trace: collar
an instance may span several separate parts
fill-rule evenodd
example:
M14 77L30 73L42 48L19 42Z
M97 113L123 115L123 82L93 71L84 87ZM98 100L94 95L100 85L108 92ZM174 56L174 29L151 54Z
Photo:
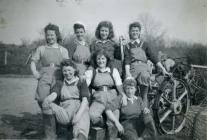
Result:
M134 94L134 96L129 98L128 96L127 99L128 100L133 104L135 102L133 101L138 99Z
M69 85L70 85L78 81L80 79L77 77L72 78L74 79L68 80L64 79L64 84Z
M139 45L141 41L140 39L135 39L137 40L132 40L130 41L133 45L136 41Z
M110 74L111 70L109 67L107 67L104 69L97 68L96 71L97 72L101 71L102 73L109 72Z
M56 43L52 45L47 45L47 47L52 48L59 48L59 45Z
M85 46L86 45L86 41L85 40L81 41L80 41L77 39L74 41L78 44Z
M96 43L102 43L104 44L111 41L108 39L106 40L97 40Z

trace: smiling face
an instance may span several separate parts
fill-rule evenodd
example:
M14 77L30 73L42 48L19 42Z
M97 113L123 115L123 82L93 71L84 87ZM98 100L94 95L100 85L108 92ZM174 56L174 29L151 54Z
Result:
M128 85L124 88L126 96L130 98L134 96L136 91L136 90L135 86Z
M63 66L62 68L62 72L64 77L66 80L70 80L74 78L75 74L75 70L76 71L73 67L69 66Z
M102 26L100 29L100 34L101 40L107 40L109 35L109 28L107 27Z
M78 28L76 29L75 30L75 34L77 38L79 41L83 41L85 36L85 30L82 28Z
M97 55L96 60L97 64L99 68L105 68L107 64L107 58L105 56L101 54L102 55Z
M139 27L132 27L129 32L130 38L130 39L135 40L140 38L140 32L141 34Z
M56 34L54 30L47 30L45 34L47 43L49 44L47 45L52 45L56 43L57 43L57 38Z

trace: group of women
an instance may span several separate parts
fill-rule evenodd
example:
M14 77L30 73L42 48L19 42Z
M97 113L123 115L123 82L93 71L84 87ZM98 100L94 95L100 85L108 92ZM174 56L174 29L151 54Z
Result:
M148 44L140 40L141 26L139 22L134 22L129 25L129 32L130 42L123 41L124 50L120 49L120 44L113 41L114 35L112 23L109 21L103 21L98 24L95 34L96 40L89 45L85 39L85 28L83 24L78 23L74 24L74 32L76 36L73 45L62 47L60 44L61 38L58 26L49 23L44 29L45 33L46 44L37 48L31 59L31 69L34 76L38 81L36 99L42 111L46 139L56 139L56 124L73 125L73 138L81 140L88 139L90 126L106 127L107 133L106 139L117 139L118 134L122 140L129 140L142 139L144 127L152 137L156 135L156 130L148 105L147 95L150 83L151 68L149 67L149 63L153 63L161 69L163 73L168 73ZM40 70L37 69L37 62L42 64ZM124 53L123 65L121 65L121 58ZM138 91L138 86L140 90Z

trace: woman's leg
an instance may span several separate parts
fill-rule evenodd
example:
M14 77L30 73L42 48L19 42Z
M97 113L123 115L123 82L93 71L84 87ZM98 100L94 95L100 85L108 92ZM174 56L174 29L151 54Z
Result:
M107 117L107 123L106 121L107 127L107 136L109 140L113 140L113 139L117 138L118 132L118 131L114 124L113 125L113 121L112 123ZM116 120L119 120L119 113L120 115L119 110L114 110L116 111L113 111L114 116L118 119Z
M101 103L94 101L91 105L89 111L89 115L91 120L94 125L99 125L103 126L104 124L102 114L105 109L105 106Z
M149 91L150 79L150 73L147 71L142 71L144 72L140 72L140 73L137 77L137 82L139 85L140 89L140 93L142 98L145 105L148 106L148 100L147 96Z
M127 120L121 123L123 125L124 129L124 133L125 134L121 135L121 139L124 140L137 140L138 139L138 135L136 129L136 120Z
M88 138L89 131L90 125L89 110L88 108L87 108L80 119L77 123L73 125L73 134L74 138L78 138L80 140L87 140Z

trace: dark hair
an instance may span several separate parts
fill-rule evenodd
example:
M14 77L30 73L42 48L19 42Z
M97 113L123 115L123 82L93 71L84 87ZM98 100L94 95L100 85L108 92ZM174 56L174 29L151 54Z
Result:
M54 30L57 38L57 42L60 43L61 43L62 40L61 35L59 29L60 28L56 25L52 24L48 24L44 29L45 34L48 30Z
M129 31L134 27L138 27L141 32L141 24L138 22L134 22L130 24L129 27Z
M112 40L110 39L114 38L114 34L113 27L112 23L109 21L101 21L98 25L96 29L95 35L97 39L101 39L100 32L101 27L105 27L109 28L109 34L107 39L108 39Z
M84 25L79 23L75 23L73 26L74 32L78 29L82 28L85 32L85 28Z
M60 65L61 69L62 70L65 65L66 67L69 66L73 67L75 70L75 74L73 75L78 76L79 73L77 67L75 63L72 63L74 62L70 59L64 59L61 63Z
M97 62L96 60L98 55L102 55L106 57L107 61L106 67L111 67L111 59L107 52L108 51L103 50L105 49L101 49L96 51L91 55L91 59L92 63L91 65L96 69L98 67Z
M123 85L124 90L127 86L135 86L133 87L137 88L137 83L135 79L131 78L129 79L124 80Z
M141 32L141 24L138 22L134 22L130 24L129 27L129 36L130 40L131 38L130 32L133 27L138 27Z

